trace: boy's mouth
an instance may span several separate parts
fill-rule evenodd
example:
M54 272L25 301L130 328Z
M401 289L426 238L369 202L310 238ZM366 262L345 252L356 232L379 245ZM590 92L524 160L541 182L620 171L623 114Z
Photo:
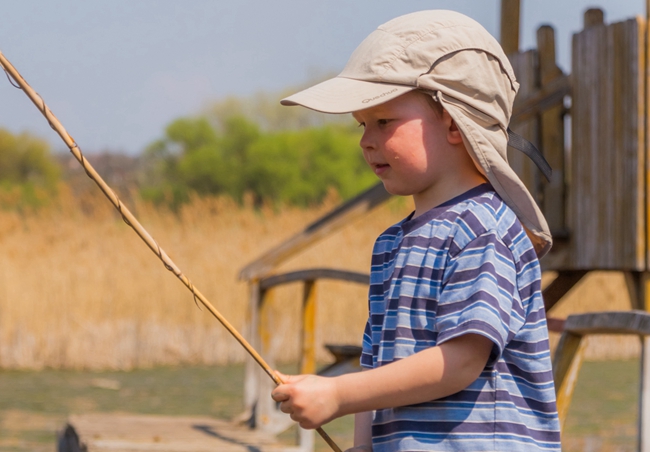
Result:
M373 167L375 174L379 176L380 175L386 171L390 166L391 165L383 163L381 164L373 164Z

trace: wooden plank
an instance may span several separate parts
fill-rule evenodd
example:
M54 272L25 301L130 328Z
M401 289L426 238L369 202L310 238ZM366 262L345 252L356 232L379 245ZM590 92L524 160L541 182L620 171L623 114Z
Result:
M537 51L531 50L526 52L510 54L509 58L520 86L517 99L521 98L525 99L534 94L539 94L538 90ZM515 149L508 148L508 162L527 188L535 200L539 203L540 193L539 187L540 181L538 170L533 162L521 152ZM511 126L513 130L534 144L539 147L538 123L535 116L532 115L526 120L511 121Z
M348 224L389 199L391 195L385 190L382 183L379 183L338 207L309 225L300 233L294 236L270 250L260 257L243 268L240 273L240 279L249 280L265 276L275 267L322 238L327 236L336 230Z
M616 335L620 334L643 335L650 335L650 313L644 311L636 310L634 311L617 311L597 312L571 315L567 318L564 326L564 330L569 333L582 336L589 334L609 334Z
M145 451L168 452L211 452L217 450L223 452L246 452L252 450L262 452L299 451L299 448L279 444L275 437L234 423L205 417L165 416L113 414L87 414L69 416L68 423L78 436L80 444L85 445L87 452L140 452Z
M643 112L644 118L643 125L643 129L645 133L645 159L646 185L645 189L646 201L645 209L646 213L646 263L645 268L650 270L650 175L650 157L647 155L650 148L650 59L650 0L646 0L646 18L645 37L644 41L645 45L645 51L644 53L645 59L642 66L645 70L644 85L644 102L645 108Z
M561 333L564 331L564 327L566 320L566 319L557 318L551 317L547 317L547 325L549 332L554 332Z
M565 157L564 142L564 106L561 102L540 113L540 147L546 159L553 169L551 181L540 178L542 185L542 210L552 233L553 237L567 237L568 233L566 229L565 214L566 210L565 201L565 180L564 161ZM537 42L539 61L540 86L543 88L564 75L556 63L555 38L554 29L549 26L541 26L537 32Z
M519 49L520 19L520 0L501 0L501 12L500 35L500 43L506 55L517 53Z
M518 124L533 119L547 109L563 104L564 97L571 94L571 82L569 76L564 75L553 80L543 87L534 90L528 93L525 97L521 95L521 90L516 97L511 118L511 124ZM516 63L517 57L511 55L510 59Z
M644 170L645 166L644 85L642 70L645 50L642 37L644 26L640 20L634 19L608 26L594 25L575 35L573 42L573 70L571 178L572 187L568 201L570 216L568 223L573 234L569 256L569 268L582 269L597 268L627 270L641 270L645 268L646 250Z
M635 30L631 27L631 39L637 43L635 66L637 81L636 92L629 95L629 102L636 108L637 122L633 125L635 133L629 135L631 142L626 145L628 160L626 172L636 176L636 188L638 194L634 208L635 220L637 224L636 247L629 251L633 253L637 269L647 270L646 259L648 251L647 231L648 225L647 217L648 213L647 208L648 199L645 195L647 188L647 180L645 168L648 161L647 134L647 107L648 91L647 80L648 76L647 63L648 41L646 40L648 24L640 17L635 20L637 29ZM650 436L650 427L646 433Z
M618 165L611 165L612 161L611 156L615 149L615 138L621 133L615 129L615 117L616 103L619 99L621 78L616 73L616 68L610 63L617 58L614 54L615 50L613 39L613 32L616 24L611 24L605 28L605 42L608 67L601 67L601 76L606 83L600 86L601 99L605 100L599 111L598 144L599 143L597 160L598 170L597 180L605 183L598 184L597 194L601 206L599 210L604 218L598 218L598 222L601 227L598 236L598 240L603 240L602 245L595 241L604 253L601 258L612 263L613 268L619 268L618 258L615 254L615 247L619 239L614 233L616 225L606 217L615 215L616 207L612 202L619 190Z
M572 40L572 75L573 79L572 88L571 119L572 123L571 154L572 163L570 167L572 172L571 178L572 184L571 191L573 195L568 197L567 201L568 205L569 223L572 232L571 243L571 251L568 257L568 267L579 268L583 260L590 260L587 258L577 259L575 255L576 250L580 249L585 236L593 235L589 229L591 222L583 226L579 220L586 214L583 210L583 204L576 201L582 199L588 202L585 191L587 177L585 176L586 170L583 166L577 153L582 152L587 152L591 147L590 135L582 132L590 126L590 118L589 99L586 94L589 88L588 72L583 69L588 58L586 40L584 33L574 34ZM583 76L582 72L586 72L587 76ZM579 122L575 118L581 118Z
M616 94L614 101L613 117L615 134L613 145L620 155L621 164L617 166L616 177L617 191L636 194L629 201L622 203L619 198L612 201L616 207L613 217L630 219L626 221L612 221L613 225L617 226L614 231L618 240L615 245L619 249L624 262L634 262L634 268L641 269L645 268L646 249L645 214L645 180L644 168L646 163L645 136L645 105L643 100L645 96L645 53L644 46L645 24L641 18L615 24L612 28L615 52L613 65Z
M331 279L345 281L365 285L369 285L369 274L343 270L324 268L318 268L316 269L311 269L295 271L277 275L270 276L263 279L259 282L261 289L266 289L280 285L299 281L325 279Z

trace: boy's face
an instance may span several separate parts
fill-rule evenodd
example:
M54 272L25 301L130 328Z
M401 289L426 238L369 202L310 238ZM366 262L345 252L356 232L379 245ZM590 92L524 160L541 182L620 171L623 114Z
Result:
M425 98L426 94L417 91L413 91L380 105L353 113L354 118L365 128L360 143L365 160L381 180L389 193L397 195L413 195L417 206L418 198L429 197L441 181L454 176L453 168L447 168L447 161L453 151L453 146L449 139L449 130L452 122L447 112L437 113Z

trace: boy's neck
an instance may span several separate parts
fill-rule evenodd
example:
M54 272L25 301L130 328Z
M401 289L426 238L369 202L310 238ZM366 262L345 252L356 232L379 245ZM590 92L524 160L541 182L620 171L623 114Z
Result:
M413 199L415 207L413 219L436 207L480 185L488 182L484 176L476 171L461 175L462 176L455 178L449 178L443 181L440 181L431 187L426 192L414 194Z

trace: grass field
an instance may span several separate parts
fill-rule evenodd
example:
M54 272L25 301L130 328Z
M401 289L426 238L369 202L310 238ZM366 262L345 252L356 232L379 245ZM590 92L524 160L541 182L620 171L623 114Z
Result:
M162 367L145 370L98 372L62 370L24 371L0 371L0 452L55 452L55 432L62 427L68 414L90 412L120 412L177 415L205 415L229 419L241 412L243 365L228 366ZM638 363L634 361L585 362L581 372L563 437L565 451L595 452L600 451L635 451L638 390ZM352 419L347 417L335 421L324 428L341 447L349 447L352 441ZM325 452L329 448L317 437L318 452Z

